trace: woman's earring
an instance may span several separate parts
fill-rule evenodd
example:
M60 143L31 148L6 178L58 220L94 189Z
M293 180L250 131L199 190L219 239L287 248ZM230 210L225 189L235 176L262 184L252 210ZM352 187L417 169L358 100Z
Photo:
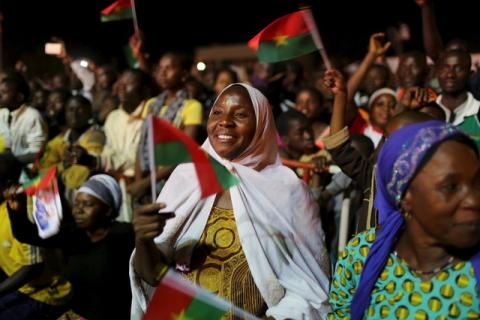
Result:
M411 213L405 210L402 210L402 214L405 220L409 220L411 217Z

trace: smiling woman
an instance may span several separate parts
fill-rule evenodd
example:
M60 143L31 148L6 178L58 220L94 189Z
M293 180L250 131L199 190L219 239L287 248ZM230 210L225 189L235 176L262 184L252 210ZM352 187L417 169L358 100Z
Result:
M223 90L214 104L208 120L208 138L201 147L239 177L240 183L228 190L204 199L199 199L198 183L191 181L195 174L193 164L183 164L177 167L168 180L155 204L137 208L133 222L136 235L136 250L133 255L130 275L133 294L134 319L140 319L162 274L159 270L165 270L165 264L178 269L185 277L256 316L283 319L315 319L324 318L329 309L326 300L329 264L324 244L324 237L318 213L318 208L305 184L289 169L281 165L276 142L276 131L270 106L265 96L253 87L243 84L232 84ZM223 319L233 319L235 315L228 313Z
M238 157L250 144L255 133L256 126L255 111L251 100L246 89L240 86L232 86L229 90L224 92L216 101L211 111L207 126L207 130L210 142L218 155L225 159L232 160Z

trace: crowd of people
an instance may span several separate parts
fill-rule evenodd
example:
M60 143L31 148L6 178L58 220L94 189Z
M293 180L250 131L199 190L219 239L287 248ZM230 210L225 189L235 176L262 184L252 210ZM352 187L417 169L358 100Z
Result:
M474 70L466 41L455 39L443 45L431 1L417 1L422 14L424 50L397 52L398 66L395 71L385 62L391 46L382 32L371 35L367 52L353 71L341 64L309 70L296 60L267 65L254 61L243 64L225 64L207 72L192 72L192 58L184 52L168 51L154 62L145 50L140 33L132 36L129 44L137 65L121 72L110 64L84 66L64 48L59 56L66 70L46 80L27 73L22 67L0 73L0 303L0 319L141 319L162 277L171 269L256 317L266 319L480 319L480 100L480 70ZM238 185L202 199L193 163L155 167L157 198L152 200L146 117L158 116L184 132L239 179ZM39 236L33 217L33 200L18 188L55 166L63 214L59 232L48 238ZM338 230L347 203L347 235ZM348 244L339 251L339 238L347 236ZM222 319L237 319L233 308Z

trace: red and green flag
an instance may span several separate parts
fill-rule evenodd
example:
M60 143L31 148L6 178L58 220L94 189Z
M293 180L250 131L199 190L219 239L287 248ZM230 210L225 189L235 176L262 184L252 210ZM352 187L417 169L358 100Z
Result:
M256 318L215 295L200 287L196 286L180 275L171 270L169 270L162 279L157 288L151 300L144 316L142 320L156 320L160 319L177 320L220 320L225 313L230 312L242 319L256 319Z
M303 9L284 16L277 19L266 27L248 42L248 46L256 51L259 61L265 63L269 63L287 60L319 50L319 43L315 39L315 33L319 34L311 18L311 13L309 9Z
M151 173L155 173L154 166L152 170L152 164L157 165L175 165L183 163L193 162L201 190L202 198L221 192L237 184L240 181L222 165L205 151L201 149L197 143L183 132L166 121L152 115L150 115L148 120L150 137L149 142L149 160Z
M117 0L109 6L101 11L101 22L107 22L120 20L129 19L133 18L132 5L131 0Z
M30 180L25 181L22 185L22 188L24 192L28 195L33 195L40 189L44 189L50 185L51 181L55 178L56 178L56 166L53 166L48 169L40 174L36 177Z

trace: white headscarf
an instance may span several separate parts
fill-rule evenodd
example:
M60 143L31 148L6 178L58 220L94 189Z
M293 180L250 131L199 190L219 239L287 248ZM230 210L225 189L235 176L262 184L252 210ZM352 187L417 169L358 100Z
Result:
M256 119L256 130L251 143L237 158L232 161L241 165L252 168L258 171L271 164L276 163L280 164L280 160L278 154L278 147L276 141L276 128L270 104L264 95L257 89L248 85L239 83L235 83L226 87L222 92L222 93L232 86L241 86L246 89L251 99L255 113ZM208 138L202 146L205 149L212 149ZM214 105L216 104L221 94L215 100Z
M236 223L243 250L254 281L268 306L267 315L280 319L324 319L329 311L327 296L329 288L328 272L329 268L328 257L324 244L324 237L318 212L318 208L307 186L288 168L281 165L276 144L275 135L276 131L270 106L266 98L257 90L245 84L241 84L248 91L253 103L257 120L256 132L251 144L239 157L231 162L220 158L207 140L202 147L238 176L240 181L238 185L229 189ZM161 212L175 212L175 218L168 220L163 233L154 240L158 248L178 265L189 265L192 252L203 232L215 200L216 194L201 200L198 181L194 180L195 170L193 164L182 164L176 168L162 190L157 202L164 202L167 207ZM130 272L133 297L132 306L132 319L140 319L155 289L150 287L136 276L131 262Z
M384 95L388 95L392 96L395 100L396 101L397 99L395 91L390 88L385 87L375 91L370 97L368 103L368 108L371 109L371 107L374 102L379 96Z
M112 177L108 175L104 174L98 174L91 177L78 189L77 193L82 192L93 196L106 204L113 210L117 213L120 209L122 201L122 195L120 187L117 181Z

